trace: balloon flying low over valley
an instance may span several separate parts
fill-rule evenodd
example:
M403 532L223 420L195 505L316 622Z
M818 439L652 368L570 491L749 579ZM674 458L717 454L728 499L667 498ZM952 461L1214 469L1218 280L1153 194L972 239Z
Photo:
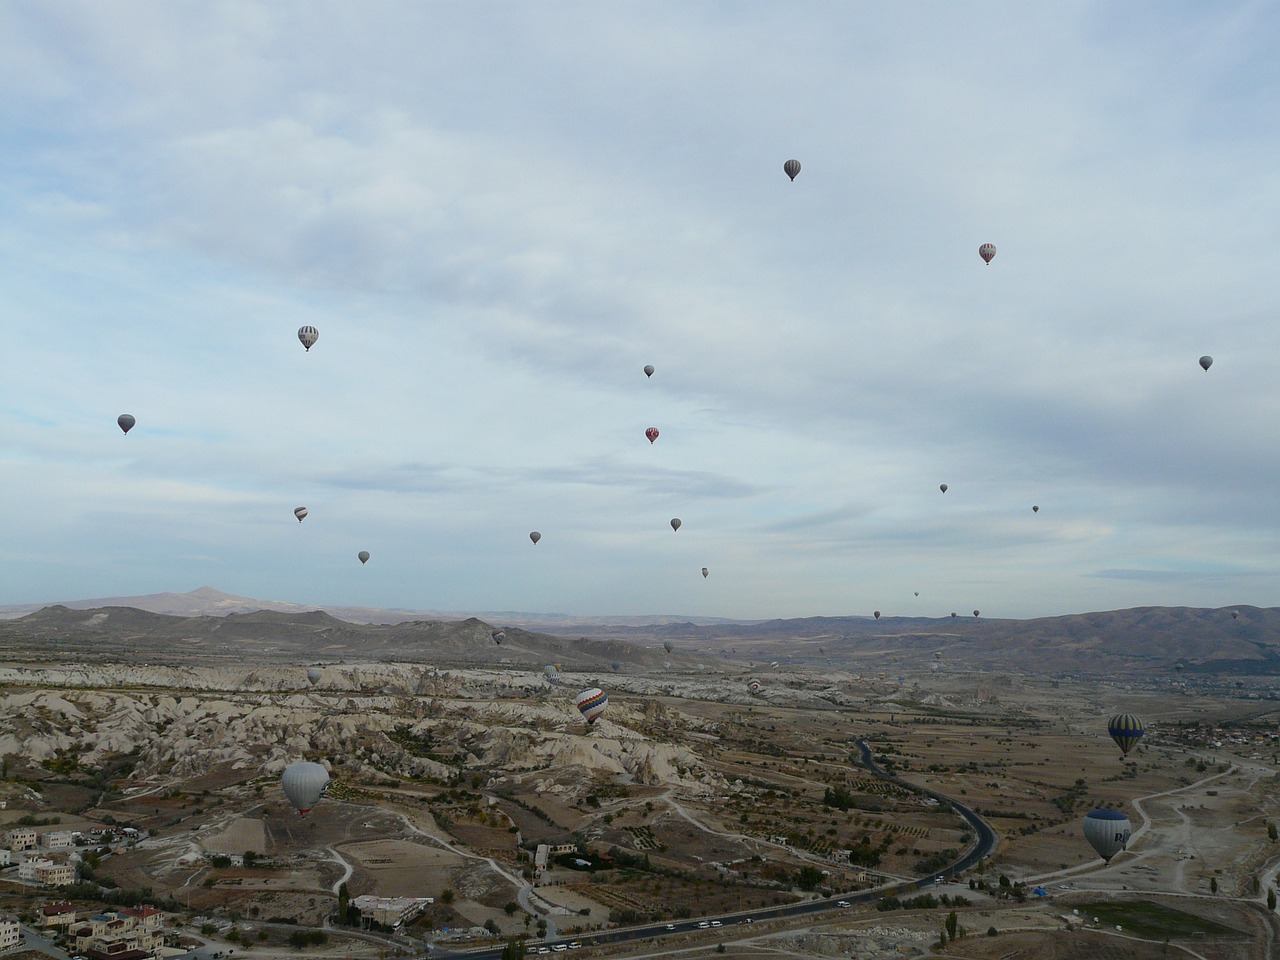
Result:
M1280 604L1280 509L1277 505L1280 325L1274 107L1280 22L1268 5L934 5L776 5L363 4L107 5L70 1L0 7L0 205L0 491L0 604L156 592L209 581L240 594L368 607L753 618L835 615L1031 617L1153 605Z

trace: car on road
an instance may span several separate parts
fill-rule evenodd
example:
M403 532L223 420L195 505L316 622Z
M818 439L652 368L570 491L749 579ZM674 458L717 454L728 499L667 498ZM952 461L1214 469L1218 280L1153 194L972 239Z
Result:
M675 928L674 924L666 924L665 926L665 930L669 931L673 931Z
M711 923L711 927L721 927L723 922L714 919Z
M748 917L742 922L750 924L754 922L753 918L749 917Z
M538 948L538 954L548 954L551 952L549 947L543 946Z
M552 950L556 952L562 952L568 949L567 945L563 943L560 943L553 945Z
M837 902L837 907L850 907L851 903L846 900L841 900Z
M705 929L710 927L710 922L704 920L698 923L699 928Z
M579 949L582 945L581 941L574 941L568 942L568 949Z
M944 877L939 875L934 880L935 884L940 884L944 882Z

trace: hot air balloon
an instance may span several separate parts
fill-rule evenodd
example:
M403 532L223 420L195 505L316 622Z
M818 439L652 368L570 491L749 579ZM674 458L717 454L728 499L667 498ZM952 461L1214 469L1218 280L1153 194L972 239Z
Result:
M980 616L980 612L978 609L974 609L976 610L973 610L973 616L976 618Z
M709 570L706 566L701 569L702 576L706 579L709 575Z
M1208 371L1213 362L1213 357L1207 355L1200 357L1199 364L1203 370Z
M670 670L671 666L671 661L663 661L662 665L664 670Z
M505 632L501 630L495 630L490 633L492 638L497 645L501 645L505 639Z
M779 661L772 661L769 666L773 669L776 669L780 666Z
M669 653L673 651L674 647L673 641L664 641L663 646L664 650Z
M1033 505L1032 509L1034 513L1038 513L1039 508L1038 505Z
M919 591L914 591L914 596L918 597L919 595Z
M1141 720L1132 714L1125 713L1115 715L1110 718L1108 725L1108 732L1122 752L1125 757L1144 735L1145 729Z
M1117 854L1125 849L1131 833L1131 824L1125 815L1113 809L1101 808L1090 812L1084 819L1084 835L1096 852L1107 862Z
M308 514L308 509L304 506L300 506L295 508L293 512L300 524Z
M878 610L874 610L873 613L874 618L878 620L880 618L881 614L882 613Z
M321 679L323 675L321 669L315 667L307 669L307 679L314 687Z
M301 814L305 815L325 793L330 783L329 773L323 765L312 762L299 762L287 766L283 772L281 782L285 795Z
M553 664L549 664L543 667L544 674L550 683L555 683L559 682L559 672L557 667Z
M643 368L643 372L644 372L646 376L651 378L655 370L654 366L650 364L646 364Z
M794 159L790 159L784 163L784 171L792 182L801 170L801 166L800 162Z
M537 531L532 531L529 535L530 540L536 545L542 537L541 533Z
M1230 616L1231 614L1232 619L1237 619L1239 615L1239 610L1232 610Z
M950 615L952 618L956 618L957 617L957 613L953 611Z
M979 256L989 265L996 254L996 248L994 244L990 243L983 243L979 248Z
M747 684L748 689L751 694L758 695L763 687L757 679L750 679Z
M366 564L370 557L370 552L363 550L357 554L359 560L362 564Z
M673 518L669 521L673 531L678 531L683 522L678 518Z
M136 425L136 420L134 416L126 413L119 416L117 420L118 425L125 435Z
M606 710L608 699L607 695L601 690L593 687L582 690L576 697L576 705L589 724L593 724Z
M945 494L948 490L948 486L945 482L939 486L940 491Z
M652 445L659 436L659 430L655 427L651 427L646 428L645 435Z
M930 669L935 672L939 670L940 666L937 661L930 662Z
M318 331L314 326L306 325L299 328L297 335L307 352L318 341Z
M612 672L619 672L621 668L621 663L617 661L613 661L610 665Z
M1175 666L1175 671L1180 674L1181 674L1185 668L1183 663L1176 663Z

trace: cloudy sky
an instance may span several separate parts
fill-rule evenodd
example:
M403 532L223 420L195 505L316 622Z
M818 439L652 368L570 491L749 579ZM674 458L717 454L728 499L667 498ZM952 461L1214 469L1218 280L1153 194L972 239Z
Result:
M771 617L871 613L1030 616L1151 604L1280 604L1280 126L1280 13L1272 3L815 3L9 2L0 8L0 604L215 587L253 597L422 609ZM304 323L321 331L309 354L295 336ZM127 438L114 422L125 411L138 419ZM792 183L781 166L794 156L804 168ZM976 252L988 240L999 248L989 267Z

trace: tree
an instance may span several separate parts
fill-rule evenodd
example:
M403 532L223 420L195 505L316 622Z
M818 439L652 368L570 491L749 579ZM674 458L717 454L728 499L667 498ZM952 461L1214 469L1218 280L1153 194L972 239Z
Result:
M1267 906L1269 910L1273 911L1276 909L1277 897L1274 889L1269 889L1267 897Z
M442 903L447 905L452 903L455 898L455 892L450 888L445 888L441 893L439 898Z
M1273 822L1269 822L1267 828L1268 838L1273 841L1277 840L1278 836L1277 825Z
M1216 877L1210 877L1210 887L1211 893L1217 894L1218 890L1218 885Z
M948 937L952 942L957 938L957 931L958 919L956 911L953 908L948 915L945 922L945 929Z
M340 884L338 892L338 923L347 923L348 908L350 903L350 897L347 883L345 881Z
M513 916L519 909L518 903L514 901L509 901L504 905L504 910L508 916Z
M823 880L823 872L816 867L810 865L806 865L797 872L795 880L796 884L801 890L808 891L814 890Z
M243 855L243 860L244 866L250 868L254 866L258 858L258 854L252 850L246 850Z
M501 960L523 960L525 953L525 944L523 939L514 938L507 941L503 948L501 956Z

